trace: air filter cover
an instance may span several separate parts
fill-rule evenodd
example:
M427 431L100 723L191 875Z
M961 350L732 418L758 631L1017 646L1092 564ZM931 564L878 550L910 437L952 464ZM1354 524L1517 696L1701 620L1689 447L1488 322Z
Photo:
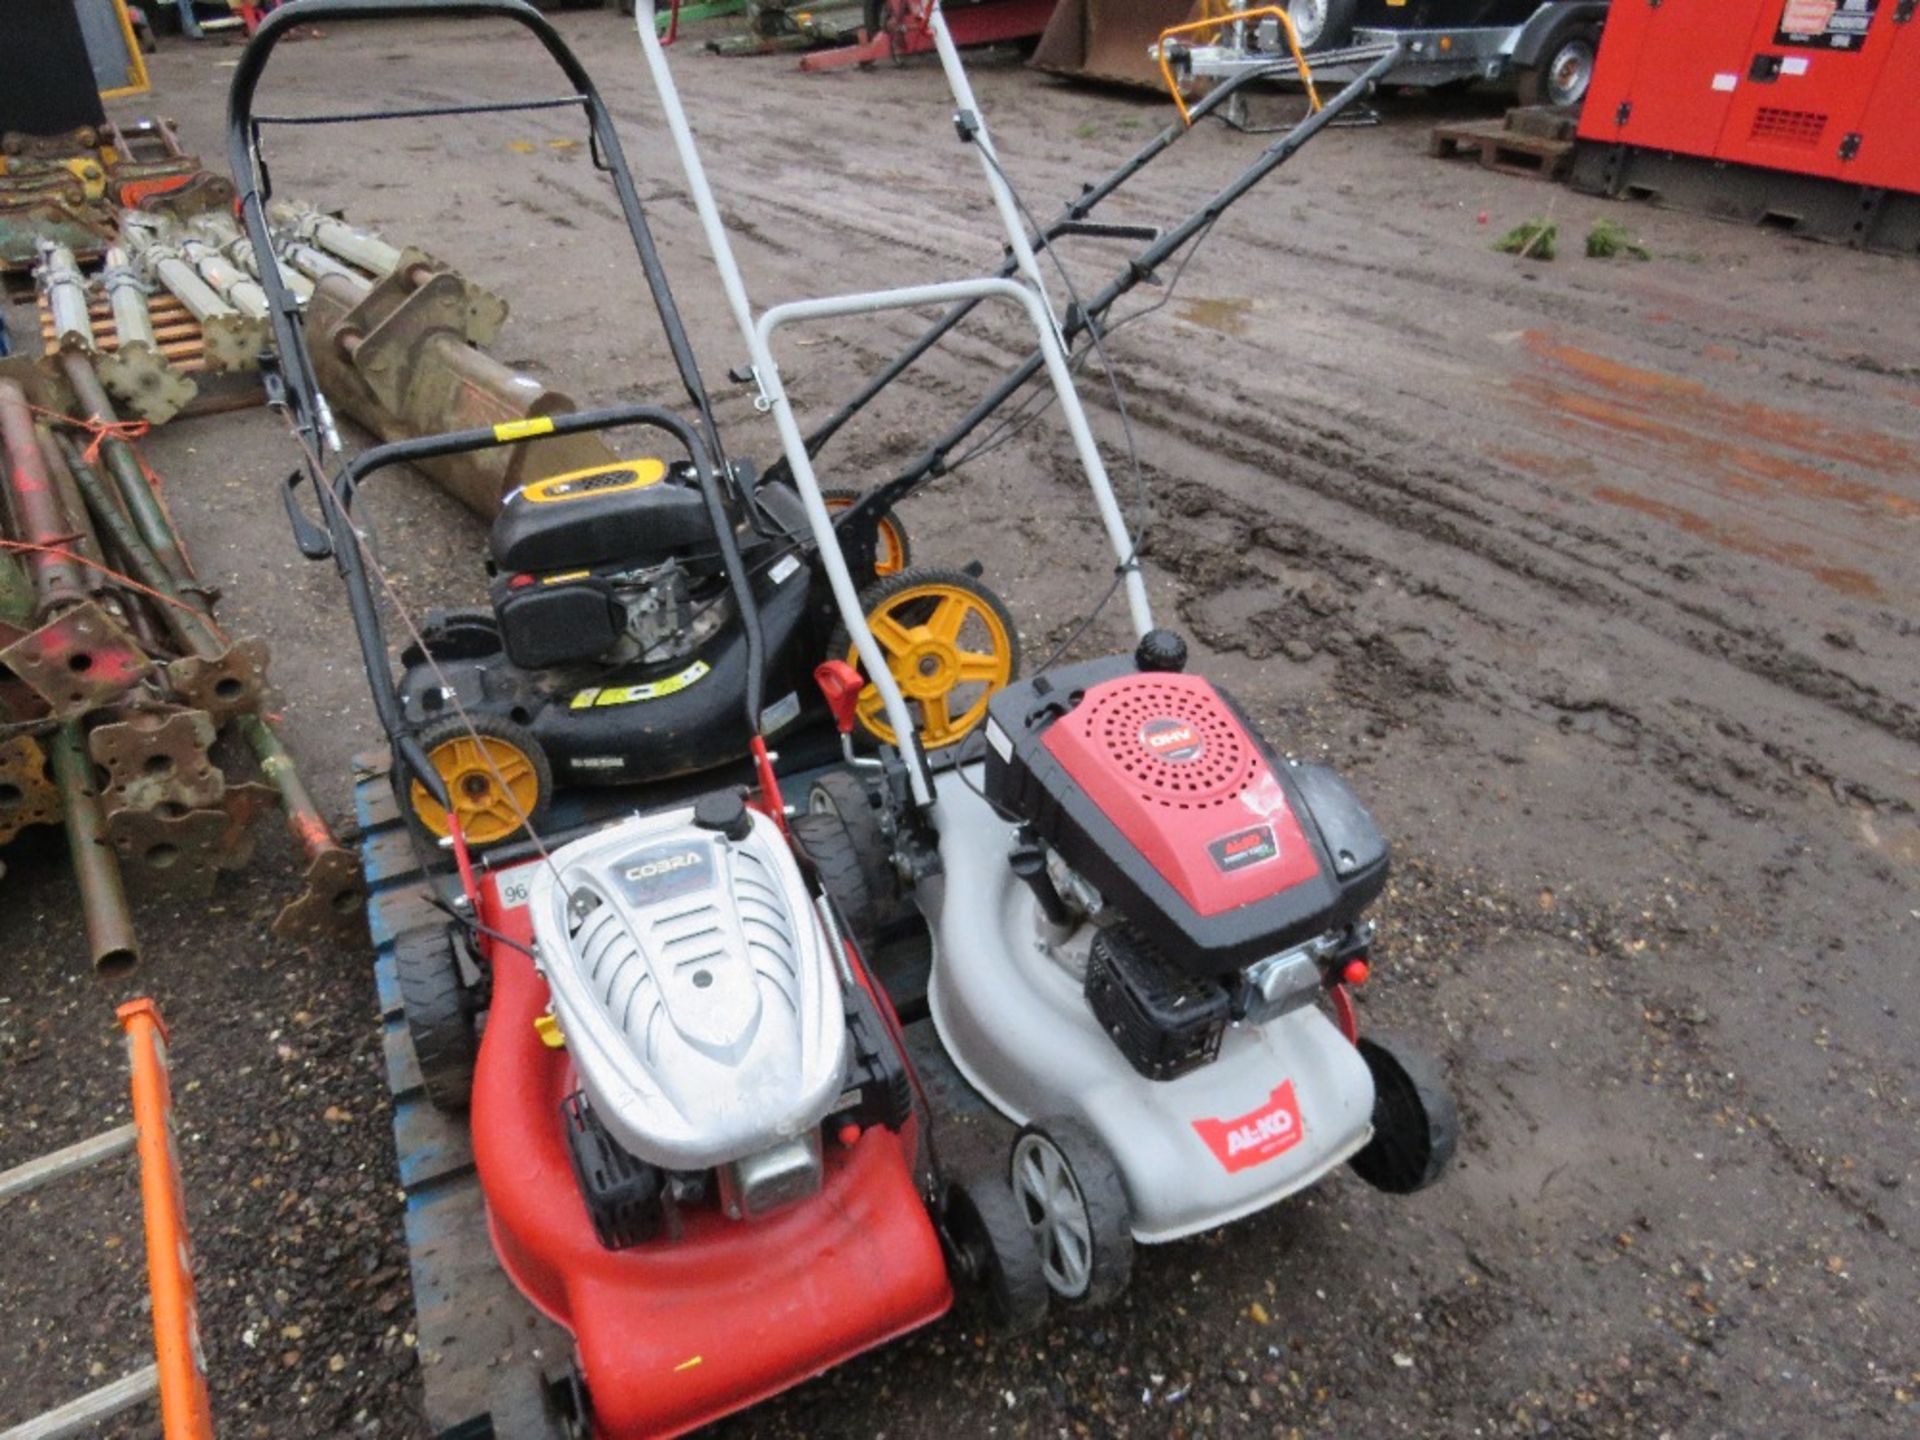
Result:
M1171 965L1198 974L1221 974L1349 924L1384 885L1388 853L1370 817L1332 772L1281 761L1226 696L1200 675L1138 671L1128 657L1116 657L1072 666L1005 688L990 702L986 792L1099 889Z
M702 1170L764 1151L815 1127L841 1091L845 1066L846 1022L836 963L793 856L773 823L757 813L740 841L695 825L691 808L629 819L561 848L535 874L530 899L538 967L549 983L554 1011L594 1114L625 1150L667 1170Z

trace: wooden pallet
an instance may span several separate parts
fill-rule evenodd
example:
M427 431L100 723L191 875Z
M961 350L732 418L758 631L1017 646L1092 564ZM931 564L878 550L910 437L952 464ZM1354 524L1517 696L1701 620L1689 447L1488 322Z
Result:
M184 373L199 375L205 372L204 343L200 325L183 303L170 294L159 294L150 299L149 310L156 341L171 365ZM120 342L109 303L103 299L90 302L89 311L95 346L105 354L117 350ZM49 354L56 353L54 325L44 291L38 299L38 314L43 351Z
M164 291L150 298L149 314L157 345L173 368L194 378L199 393L180 411L179 417L217 413L264 403L264 389L257 370L208 372L204 352L204 336L199 322L180 300ZM118 350L120 341L109 302L103 298L90 301L89 314L95 348L104 355ZM44 291L37 295L37 314L43 354L52 355L58 352L53 321Z
M1430 137L1430 154L1440 158L1452 158L1469 153L1476 154L1482 167L1500 173L1560 181L1571 168L1575 140L1513 128L1507 121L1435 126Z

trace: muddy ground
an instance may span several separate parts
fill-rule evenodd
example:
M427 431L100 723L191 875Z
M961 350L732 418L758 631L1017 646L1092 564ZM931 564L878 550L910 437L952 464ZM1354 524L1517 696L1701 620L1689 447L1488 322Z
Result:
M1425 157L1430 124L1497 101L1388 101L1383 127L1332 131L1220 224L1163 309L1111 340L1135 434L1154 602L1283 747L1342 766L1395 838L1399 863L1362 1019L1439 1052L1460 1095L1466 1132L1456 1172L1414 1201L1387 1200L1346 1178L1229 1231L1143 1253L1128 1298L1021 1343L992 1341L966 1313L737 1420L728 1435L1895 1436L1920 1432L1915 1012L1920 913L1920 318L1913 263L1590 198ZM144 906L145 974L174 1026L186 1188L201 1261L205 1343L223 1435L417 1434L417 1363L367 953L296 954L265 934L295 870L279 838L211 905ZM514 316L496 352L583 397L673 399L668 366L576 124L551 114L277 136L275 181L512 290ZM752 287L762 301L974 271L998 253L980 190L928 67L803 79L787 59L721 60L685 48L679 70ZM271 641L289 742L329 810L347 813L350 758L375 732L332 572L297 560L271 488L294 452L258 411L174 425L148 446L235 628ZM0 988L0 1166L123 1116L120 1056L56 841L9 853ZM7 1210L0 1267L0 1419L11 1420L137 1362L145 1340L132 1180L111 1175ZM925 559L985 562L1038 655L1070 633L1110 571L1059 431L1042 425L917 498L904 513ZM283 51L268 84L289 106L543 92L546 74L490 24L336 31ZM1151 134L1165 107L981 61L974 78L1019 186L1045 210ZM626 29L613 13L561 16L609 92L711 376L740 360ZM870 484L1026 348L1011 321L977 324L829 453L834 482ZM397 481L375 506L389 561L413 603L477 594L479 527L421 483ZM824 405L910 331L900 318L813 330L784 350L797 399ZM152 100L213 157L233 50L171 43L155 58ZM1258 142L1216 127L1193 136L1116 215L1163 219L1229 177ZM1559 222L1564 253L1550 265L1493 254L1489 240L1534 213ZM1636 230L1650 262L1585 260L1578 239L1603 214ZM738 449L774 447L744 392L728 386L720 415ZM1131 494L1113 394L1092 370L1082 387ZM1069 258L1087 287L1118 254L1083 243ZM1117 612L1086 643L1121 643Z

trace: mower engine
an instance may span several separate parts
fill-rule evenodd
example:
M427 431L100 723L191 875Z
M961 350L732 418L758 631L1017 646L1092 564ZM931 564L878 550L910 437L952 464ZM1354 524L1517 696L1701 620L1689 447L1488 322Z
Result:
M495 576L490 593L508 658L525 670L665 662L696 652L726 623L732 611L709 520L691 466L648 458L536 480L507 494L493 526L489 551Z
M680 1210L715 1206L732 1220L752 1220L817 1193L823 1180L822 1126L903 1125L912 1101L905 1071L862 985L842 986L842 962L778 826L723 791L686 810L636 817L558 849L533 884L530 901L536 957L581 1088L563 1106L573 1167L602 1244L621 1249L671 1230Z
M1057 670L1000 691L991 702L985 784L990 801L1022 822L1012 867L1037 896L1057 956L1080 973L1093 1015L1140 1075L1168 1081L1214 1059L1228 1023L1263 1024L1317 1000L1335 983L1363 975L1372 926L1360 916L1384 887L1389 848L1367 811L1332 770L1278 758L1227 696L1203 678L1180 673L1186 650L1176 636L1158 631L1148 634L1135 657L1111 657Z

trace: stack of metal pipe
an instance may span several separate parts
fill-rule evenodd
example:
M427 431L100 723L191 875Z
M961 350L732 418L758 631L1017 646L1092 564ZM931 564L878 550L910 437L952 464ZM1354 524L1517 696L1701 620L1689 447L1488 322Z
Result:
M95 966L105 976L126 974L140 957L127 896L144 888L206 895L222 873L247 863L255 818L278 803L307 861L309 884L280 920L280 933L311 938L360 923L358 865L334 840L262 713L268 654L263 643L226 635L155 480L101 380L71 257L49 246L39 268L60 341L44 369L11 362L0 376L0 846L31 825L65 825ZM235 736L234 751L251 753L262 781L231 782L213 752L224 728Z

